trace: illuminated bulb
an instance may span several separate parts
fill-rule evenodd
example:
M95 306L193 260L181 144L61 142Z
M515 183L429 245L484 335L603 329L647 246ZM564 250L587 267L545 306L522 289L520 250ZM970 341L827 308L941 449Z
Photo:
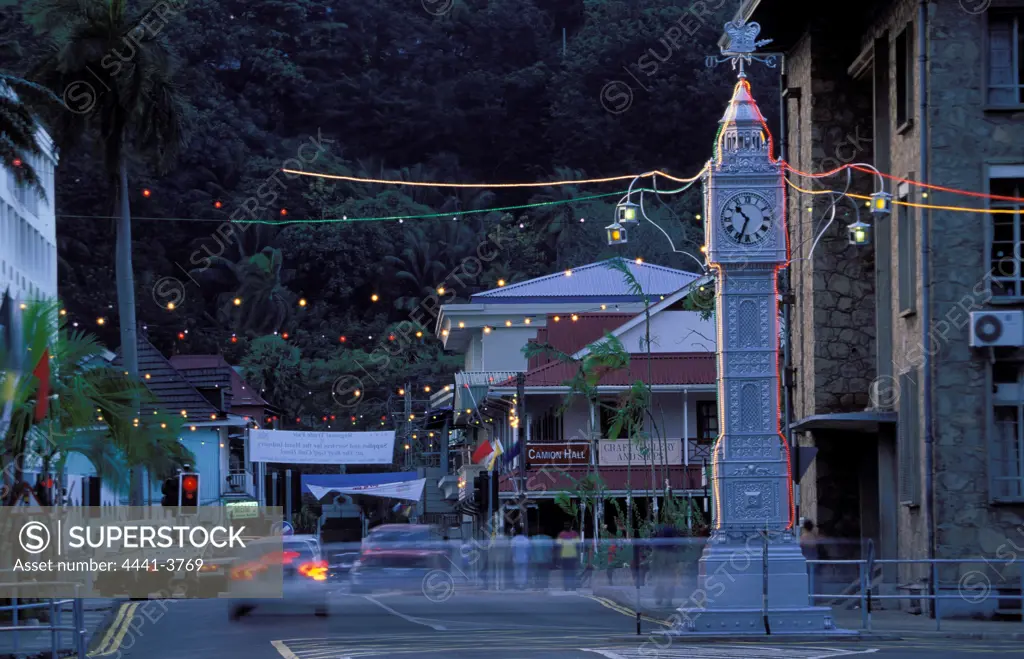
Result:
M183 409L180 413L182 417L187 417L187 411Z
M572 271L573 270L569 269L565 271L565 276L567 276L568 277L572 275Z
M700 248L700 250L702 253L706 253L707 249L707 247L702 245Z
M145 377L146 381L147 380L151 379L151 374L147 373L146 373L144 377Z
M505 322L505 326L507 327L511 327L512 325L512 321L510 320L506 320Z
M13 165L16 167L21 167L22 165L22 160L19 158L15 158L13 161Z
M419 338L421 338L423 335L422 331L417 331L416 333L416 337Z
M410 414L409 417L409 421L414 420L415 416L414 414Z
M190 430L193 431L197 430L196 429L196 426L192 425L194 426L190 426Z
M699 214L698 213L695 217L697 221L701 220L701 215Z
M20 305L20 309L22 310L26 310L27 308L27 304L25 303L21 303Z
M643 259L641 257L637 257L634 261L638 264L642 264L643 263Z
M927 194L929 193L925 192L923 193L922 194L922 198L927 199L929 195Z
M585 219L584 218L580 218L580 223L584 223L585 221Z
M428 385L426 386L424 386L424 391L429 393L431 391L431 387Z
M237 297L233 299L233 304L236 306L241 306L242 302L241 298Z
M358 389L356 389L353 393L354 397L358 397L361 395L361 391Z
M61 309L59 313L61 316L65 316L66 314L67 313L65 309Z
M377 294L373 294L371 297L371 301L373 302L377 302L379 300L379 296Z
M220 448L224 448L224 443L221 443L219 444Z
M282 332L282 338L286 340L289 338L289 334L288 332L284 332L283 334Z
M446 290L443 286L437 288L437 293L440 295L444 295Z
M149 198L151 195L151 190L147 189L144 189L142 192L143 196L147 198Z
M222 208L222 202L218 200L219 201L215 201L214 206L217 210L218 209Z
M104 326L106 321L104 317L101 317L97 318L97 324L102 326L103 324Z
M498 286L501 287L505 286L505 280L503 279L499 279L497 283Z
M442 336L448 337L449 331L446 329L444 330L442 330Z
M405 444L404 447L407 450L411 449L409 444Z
M178 335L179 340L183 340L185 339L185 335L183 332L179 332Z
M578 321L578 316L577 314L573 314L570 319L574 322Z
M489 326L485 326L483 329L484 333L487 334L491 333L492 330L491 329Z
M398 391L398 395L404 395L405 393L405 392L404 388L399 388Z
M161 423L161 427L162 429L166 429L167 428L167 424L165 423Z
M339 342L344 343L348 340L347 339L345 336L340 336L339 338Z
M280 215L282 216L286 216L288 213L287 209L283 208L280 211Z
M299 306L301 307L305 307L307 304L307 303L306 299L302 298L298 301Z
M553 320L556 322L560 322L560 316L556 315Z
M458 324L458 326L460 329L465 328L465 323L462 321L461 320Z
M531 323L531 319L529 318L525 318L523 323L528 325Z
M605 304L601 304L600 307L601 310L605 310L607 309L607 305Z
M174 310L175 308L175 303L171 302L168 302L167 305L167 309L170 310Z

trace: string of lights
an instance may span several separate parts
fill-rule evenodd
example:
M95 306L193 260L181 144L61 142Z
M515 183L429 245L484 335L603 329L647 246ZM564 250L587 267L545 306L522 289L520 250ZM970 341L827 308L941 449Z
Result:
M989 214L1018 214L1022 211L1015 209L1005 209L975 208L917 203L897 200L893 200L891 204L902 206L935 210L941 210L959 212ZM817 191L805 189L795 184L786 176L786 181L789 186L801 193L814 195L827 194L834 192L830 190L821 190ZM868 202L866 205L870 205L871 196L847 192L846 196ZM1024 202L1024 198L1020 201Z
M787 162L783 162L785 168L794 173L806 178L816 179L833 176L846 169L851 169L862 172L874 174L899 183L904 183L917 187L967 196L1002 201L1024 203L1024 198L991 194L937 185L900 177L889 174L855 164L846 164L827 172L817 173L811 173L802 171L793 167ZM969 212L974 209L964 209L960 207L941 207L919 206L925 208L938 208L946 210L965 210ZM927 192L922 196L927 198ZM980 212L989 212L987 209Z
M507 206L414 215L401 215L378 217L353 217L287 220L238 220L233 223L239 224L257 224L283 226L303 224L322 224L391 221L402 223L407 220L433 219L527 209L577 203L624 195L627 191L604 193L563 200L556 200ZM132 216L133 221L167 221L197 223L214 223L223 224L225 220L216 218ZM116 219L116 216L106 215L87 215L58 213L57 217L76 219ZM659 194L675 194L686 190L689 185L673 190L661 190ZM654 188L640 188L638 192L655 192Z
M688 178L679 178L658 170L654 170L640 174L633 174L610 177L542 182L507 183L455 183L439 182L407 181L392 179L378 179L310 172L298 170L282 169L283 173L307 176L332 180L342 180L352 182L372 184L421 187L474 188L517 188L548 187L570 185L588 185L627 180L641 179L656 176L660 176L679 183L688 183L698 179L703 175L703 170L695 176Z

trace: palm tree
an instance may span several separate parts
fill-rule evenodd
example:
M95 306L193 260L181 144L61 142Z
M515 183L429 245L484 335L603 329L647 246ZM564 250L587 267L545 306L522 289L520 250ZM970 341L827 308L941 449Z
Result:
M40 379L23 373L16 386L10 426L0 444L4 476L13 476L14 483L21 482L26 455L38 463L45 472L55 465L61 470L70 453L80 453L88 457L99 474L110 477L118 485L125 468L145 468L158 475L171 474L175 466L191 458L188 452L177 440L181 422L177 416L159 412L140 419L133 407L140 402L155 403L154 399L139 379L128 376L106 358L108 353L93 335L68 328L65 317L58 314L59 304L51 301L28 302L22 313L23 343L13 348L22 351L22 362L27 370L36 366L47 352L52 396L47 414L40 420L35 420Z
M196 276L215 283L221 289L230 291L220 295L218 301L220 320L229 323L237 333L262 335L281 330L290 317L294 295L285 285L284 280L292 273L282 270L283 258L280 250L268 246L252 256L244 256L244 249L240 246L243 257L236 262L220 256L210 256L210 267L193 271L191 276Z
M128 173L130 159L151 162L161 174L185 144L185 117L188 109L173 82L175 69L173 55L164 38L142 27L140 20L148 12L130 11L127 0L33 0L24 7L27 18L49 40L52 52L34 67L29 76L59 94L76 84L81 93L83 81L95 81L103 87L88 98L89 107L66 108L55 116L53 123L58 144L67 145L90 130L95 132L104 151L104 169L112 192L118 201L117 218L116 272L122 354L125 367L133 378L138 375L137 335L133 272ZM132 473L131 505L142 505L141 474ZM111 62L110 53L118 53L119 62ZM132 52L122 58L128 47Z
M40 158L43 154L37 139L37 124L29 109L14 92L13 87L33 84L15 76L0 72L0 164L14 173L16 181L20 184L30 186L40 193L45 193L42 184L36 172L29 162L31 158Z
M393 269L395 278L404 283L405 292L395 300L395 307L401 310L411 310L416 308L424 297L430 297L443 282L446 272L441 253L445 247L438 242L430 239L420 227L412 227L406 230L406 245L398 256L387 255L384 262Z

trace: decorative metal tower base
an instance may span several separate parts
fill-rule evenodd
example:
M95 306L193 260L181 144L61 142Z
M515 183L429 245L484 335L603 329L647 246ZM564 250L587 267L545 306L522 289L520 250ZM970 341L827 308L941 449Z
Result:
M788 265L785 193L782 163L772 158L772 139L745 77L743 63L772 61L752 53L768 41L756 41L759 25L730 23L725 26L731 42L709 65L731 60L740 78L722 121L705 183L705 224L708 265L716 272L716 307L719 426L721 433L713 450L713 533L700 560L698 590L679 610L675 634L737 636L849 634L835 629L830 608L809 606L808 565L793 534L793 491L788 446L780 428L778 271Z
M698 588L691 600L678 609L678 624L672 632L679 635L763 636L768 635L849 635L853 633L835 628L830 607L813 607L808 605L808 567L797 541L789 533L770 539L767 545L767 561L763 536L735 534L730 537L720 533L711 538L700 560Z

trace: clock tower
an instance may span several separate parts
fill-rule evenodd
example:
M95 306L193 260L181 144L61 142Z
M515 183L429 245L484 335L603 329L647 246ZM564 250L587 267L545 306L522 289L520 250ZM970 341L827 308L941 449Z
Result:
M716 274L716 306L719 436L712 453L712 532L701 559L697 594L679 610L682 620L680 633L740 635L835 633L830 608L809 606L807 565L795 536L793 494L788 447L780 423L778 271L788 264L783 163L773 158L771 135L754 99L742 65L756 58L758 24L726 24L731 41L722 60L739 64L739 80L722 119L705 180L705 239L708 263Z

